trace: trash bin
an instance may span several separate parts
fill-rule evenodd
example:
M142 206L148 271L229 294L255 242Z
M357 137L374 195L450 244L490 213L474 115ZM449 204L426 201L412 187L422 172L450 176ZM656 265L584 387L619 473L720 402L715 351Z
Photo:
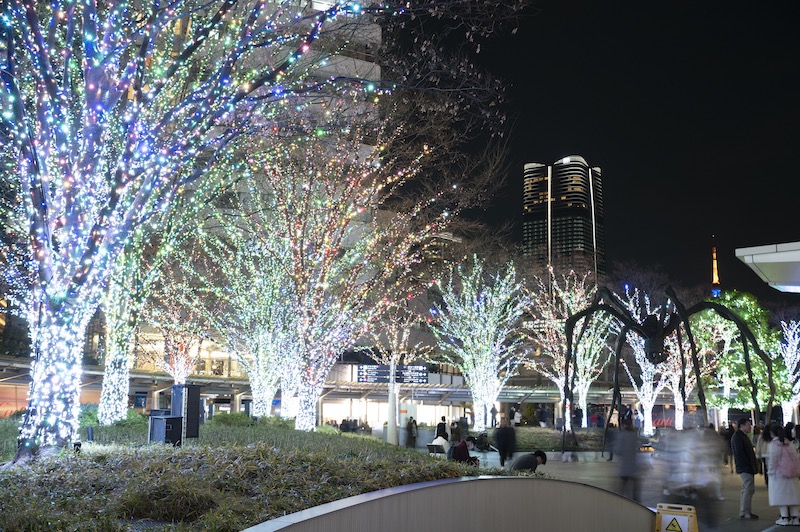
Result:
M151 416L149 428L149 441L170 444L177 446L181 446L182 422L182 417L176 416Z

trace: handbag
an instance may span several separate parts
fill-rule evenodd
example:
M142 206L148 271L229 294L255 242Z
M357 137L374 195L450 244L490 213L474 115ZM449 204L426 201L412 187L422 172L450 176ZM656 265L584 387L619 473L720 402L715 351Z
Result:
M792 445L788 444L780 444L780 457L776 469L776 473L782 477L791 478L796 478L800 477L800 457Z

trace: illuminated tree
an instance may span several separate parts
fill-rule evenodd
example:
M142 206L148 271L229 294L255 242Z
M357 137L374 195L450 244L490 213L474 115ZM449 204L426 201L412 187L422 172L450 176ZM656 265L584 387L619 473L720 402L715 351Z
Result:
M235 169L235 164L228 162L207 170L202 181L193 183L191 187L185 187L173 198L171 207L163 213L156 213L149 221L146 227L138 227L130 236L110 271L108 285L102 296L101 307L106 319L107 346L101 395L98 411L98 420L102 426L127 418L131 357L134 341L134 336L143 308L160 273L168 262L176 260L174 254L193 233L199 214L203 212L210 199L216 197L228 184L230 172ZM204 164L201 160L193 163L198 166Z
M284 269L286 250L279 249L276 242L267 250L261 242L241 233L235 225L224 225L226 209L216 209L195 243L196 249L182 256L180 262L187 283L183 290L187 304L209 327L211 336L228 352L232 354L247 373L253 396L253 415L266 417L271 415L272 402L280 385L285 389L281 399L287 399L287 387L297 370L295 309L289 302L291 285Z
M536 356L530 357L527 363L535 370L553 382L560 393L560 400L567 403L567 412L570 411L569 398L564 397L566 349L565 325L567 318L591 305L597 285L589 281L589 275L578 276L573 270L559 278L550 267L547 278L536 277L536 283L532 291L532 304L529 310L530 324L525 330L525 334L537 349ZM575 346L576 373L574 390L578 391L578 403L584 413L581 423L585 425L588 414L587 402L589 387L602 373L609 360L608 336L615 331L611 317L599 314L592 317L584 330L584 320L579 321L576 329L585 331ZM571 419L568 415L565 424L566 431L571 429Z
M680 330L682 345L678 346L678 337L674 334L665 339L665 349L669 354L666 361L661 364L660 369L666 378L665 387L672 392L675 409L675 429L680 431L684 429L685 398L691 394L697 384L697 379L691 360L691 347L685 330L682 324ZM697 345L701 379L712 374L717 368L718 355L714 350L704 349L699 345ZM681 378L683 378L685 392L681 392ZM694 322L691 330L696 331Z
M351 347L364 331L371 314L381 311L375 294L391 292L407 265L418 262L430 239L446 225L449 212L436 201L448 197L442 193L406 201L398 195L400 188L419 172L420 162L429 150L422 145L415 161L406 151L384 149L398 134L397 124L389 120L374 121L367 113L360 125L351 117L345 128L333 118L347 114L348 102L328 100L316 102L315 112L298 113L293 122L293 128L277 141L254 141L249 151L246 184L237 191L239 219L232 215L228 219L243 233L261 242L288 280L288 289L283 301L295 314L293 335L300 362L299 410L295 427L308 431L316 425L316 407L323 383L341 352ZM365 144L366 138L375 142L375 146Z
M412 294L408 294L407 300L399 302L387 302L383 304L384 311L373 316L374 323L370 325L370 335L374 342L369 356L380 364L389 365L388 406L387 442L396 446L399 442L397 428L399 424L397 396L400 390L396 382L396 369L399 364L403 364L426 355L432 349L430 345L425 346L422 341L414 337L419 335L418 326L421 320L421 315L408 307L416 301Z
M25 230L23 265L14 281L32 280L21 308L30 325L33 356L29 405L20 430L20 449L14 461L30 458L41 448L69 445L78 428L82 334L97 308L112 266L135 230L157 214L169 208L173 198L217 163L234 139L272 114L285 93L312 90L341 75L337 72L311 75L353 41L352 25L338 21L363 20L362 11L387 23L409 24L431 16L442 20L441 31L460 29L472 40L492 32L495 22L516 15L519 2L492 1L478 4L466 0L435 3L393 2L365 9L354 3L324 3L324 10L303 9L294 1L272 3L220 0L209 3L181 0L165 5L159 3L33 2L29 0L10 0L3 5L0 134L4 161L14 161L1 179L16 182L23 205L19 226ZM332 35L327 48L315 48L320 35ZM195 166L186 163L201 158L204 164ZM410 81L430 78L416 75Z
M645 341L640 335L633 333L627 333L627 343L632 349L638 370L631 371L627 360L622 359L622 364L630 380L643 409L644 421L642 430L644 434L649 435L654 433L652 411L659 394L667 386L668 374L664 371L667 367L663 364L656 364L650 361L646 355ZM661 306L653 306L649 296L638 289L626 287L625 296L615 295L639 324L643 323L645 318L650 315L658 316L661 310ZM677 347L671 337L664 340L664 350L672 353ZM668 300L663 304L669 304Z
M747 409L754 407L751 396L738 392L749 389L748 367L745 360L740 331L733 322L725 319L712 312L707 311L703 313L702 327L697 327L698 344L708 345L712 341L718 354L716 371L709 378L708 386L722 387L722 393L711 397L710 404L720 409L722 419L727 420L729 407ZM769 313L760 305L755 297L749 294L733 290L724 292L714 301L723 305L738 315L748 326L762 350L775 360L774 368L776 379L776 398L788 398L790 386L786 384L785 369L779 355L779 332L769 326ZM766 403L768 391L766 366L760 357L753 356L750 350L750 370L757 385L759 402Z
M138 346L142 348L142 360L151 364L157 369L172 376L175 384L185 384L189 375L196 369L203 340L208 338L207 327L202 317L189 303L191 296L185 289L186 284L181 271L174 265L164 265L153 289L153 293L144 305L142 320L159 332L162 337L161 349L152 342L144 343L140 341ZM137 334L140 339L143 334Z
M791 390L789 398L782 402L782 407L784 423L789 422L800 399L800 322L794 321L786 322L781 320L781 327L783 334L783 340L780 345L780 354L785 366L786 370L787 383Z
M516 374L527 353L520 330L521 321L531 302L530 296L523 289L523 283L518 278L513 262L509 262L496 273L489 272L486 262L474 255L469 263L452 265L441 282L436 283L441 302L434 302L430 327L436 338L441 358L459 369L472 393L475 413L474 430L478 432L485 430L489 413L505 383Z

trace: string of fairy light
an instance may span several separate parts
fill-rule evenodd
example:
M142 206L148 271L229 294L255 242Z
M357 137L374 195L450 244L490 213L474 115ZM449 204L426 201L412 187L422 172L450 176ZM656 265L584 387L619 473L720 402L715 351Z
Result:
M193 193L186 202L176 201L213 173L192 163L211 154L212 164L245 136L296 106L293 95L342 90L330 80L312 80L326 60L309 53L326 28L340 16L358 15L363 9L355 2L334 3L322 11L297 11L296 2L244 4L231 0L206 5L180 1L168 5L63 1L37 4L29 0L9 2L1 24L7 47L0 70L3 131L10 132L1 149L15 161L30 249L21 268L37 279L32 290L19 277L18 293L27 293L24 313L32 326L35 357L28 413L19 436L30 447L62 444L77 433L82 335L114 273L127 267L118 260L138 229L148 236L171 208L199 201ZM445 192L437 192L403 211L381 218L376 214L393 194L417 175L432 148L426 147L395 171L386 142L378 141L373 154L361 160L331 157L313 172L290 179L283 166L273 164L301 151L313 155L312 140L351 135L353 130L321 127L313 137L306 136L248 164L244 177L276 177L272 192L286 201L278 205L273 234L288 244L291 253L285 269L291 280L297 324L289 325L302 360L303 429L316 408L320 387L338 353L359 333L377 289L398 293L403 273L420 261L431 238L447 226L455 211L438 203ZM374 103L388 92L371 83L351 83L343 97ZM108 381L119 401L127 385L120 377ZM124 354L109 366L124 371ZM130 254L141 253L141 245L133 243ZM365 238L353 242L352 235L361 231ZM237 166L219 162L229 173ZM395 12L417 9L409 4ZM384 7L370 6L373 14Z
M780 356L784 364L786 371L786 383L789 388L789 392L786 398L782 403L785 421L790 420L794 407L800 400L800 322L792 320L793 321L781 321L781 328L783 335L783 342L781 342L779 349Z
M276 245L268 249L234 224L228 223L230 215L220 208L215 208L212 216L217 221L211 229L201 231L198 242L200 259L188 257L181 261L188 273L186 290L192 290L199 295L186 302L209 323L215 341L232 354L247 373L253 393L253 414L259 416L270 416L273 399L280 385L286 391L292 379L290 374L296 366L295 315L293 307L287 303L289 287L285 273L276 257L280 255Z
M2 118L10 140L2 146L18 164L21 197L25 200L32 254L26 270L37 273L38 281L27 297L27 320L34 325L32 334L36 355L28 416L23 424L21 439L31 446L59 444L76 434L82 333L99 301L113 264L135 228L157 211L167 209L182 185L201 175L185 176L185 161L199 156L203 149L231 140L215 133L215 128L236 116L241 107L256 104L259 90L280 81L282 94L298 86L306 74L290 75L327 23L341 13L358 12L357 4L335 4L323 12L290 14L277 10L274 16L261 17L269 11L265 3L248 18L235 16L237 1L223 2L217 11L189 10L190 3L175 3L169 11L138 12L129 4L101 6L88 2L10 3L2 28L11 47L5 50L2 74ZM274 67L263 69L251 58L267 59L271 53L276 60L260 62ZM187 30L179 39L175 31L182 23ZM232 38L232 46L221 46ZM314 65L304 65L305 73Z
M314 428L316 406L321 387L339 354L354 342L363 329L372 309L368 305L377 288L385 289L392 273L407 268L409 260L416 260L408 251L428 238L440 225L438 219L415 228L408 220L436 203L427 197L402 213L380 213L389 190L418 172L419 162L388 173L381 140L386 133L378 133L376 146L367 149L359 140L375 128L362 129L352 124L345 130L319 125L341 114L337 110L353 104L344 99L316 108L317 115L300 106L292 120L293 129L267 143L256 140L249 148L247 178L239 195L243 210L250 213L246 220L246 234L263 242L266 250L287 249L287 254L278 257L291 285L281 301L296 312L294 337L300 362L300 417L295 424L300 428ZM414 161L419 161L427 154L424 148Z
M501 271L489 275L483 260L474 255L471 262L452 265L443 281L437 284L442 303L435 303L431 310L432 316L431 329L435 336L442 356L446 362L459 368L472 393L476 413L475 420L475 431L482 431L486 425L486 414L491 408L508 379L515 375L524 358L527 349L517 331L517 324L531 304L530 296L523 290L513 262L509 262Z
M553 382L559 392L561 402L567 401L564 391L567 375L565 366L567 353L566 348L565 323L570 316L588 307L593 300L597 288L587 275L579 275L574 270L558 277L551 266L545 278L536 277L532 296L534 303L530 310L533 320L525 329L526 336L540 351L540 356L528 358L528 363L538 372ZM582 337L574 342L574 389L578 396L578 403L586 415L586 403L589 387L598 377L607 363L609 353L606 342L613 329L613 320L606 316L597 317L584 329L581 320L575 330L585 330ZM567 428L571 427L571 416L565 420Z

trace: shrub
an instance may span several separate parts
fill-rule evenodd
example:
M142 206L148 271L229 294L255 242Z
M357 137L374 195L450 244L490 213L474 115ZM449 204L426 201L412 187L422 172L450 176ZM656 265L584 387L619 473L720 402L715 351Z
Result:
M125 419L117 421L114 425L119 427L138 426L147 426L149 417L142 413L132 409L129 409Z
M94 404L81 404L81 411L79 417L80 427L97 426L99 423L97 413L98 409L98 405Z
M460 463L432 458L423 453L393 446L365 437L295 431L266 421L242 427L207 424L201 427L200 439L186 441L181 449L158 444L136 446L95 444L84 446L81 453L63 452L21 467L0 471L0 491L3 495L3 510L0 514L0 530L144 530L153 522L162 530L240 530L275 517L365 492L417 482L477 474L475 469ZM99 427L98 431L113 435L121 434L121 427ZM491 474L511 474L492 469Z
M317 427L316 427L315 431L318 433L329 434L338 434L339 431L334 427L330 425L322 425Z
M219 412L221 413L215 413L211 419L207 423L211 425L235 426L238 427L252 425L254 421L248 414L243 412L231 413Z

